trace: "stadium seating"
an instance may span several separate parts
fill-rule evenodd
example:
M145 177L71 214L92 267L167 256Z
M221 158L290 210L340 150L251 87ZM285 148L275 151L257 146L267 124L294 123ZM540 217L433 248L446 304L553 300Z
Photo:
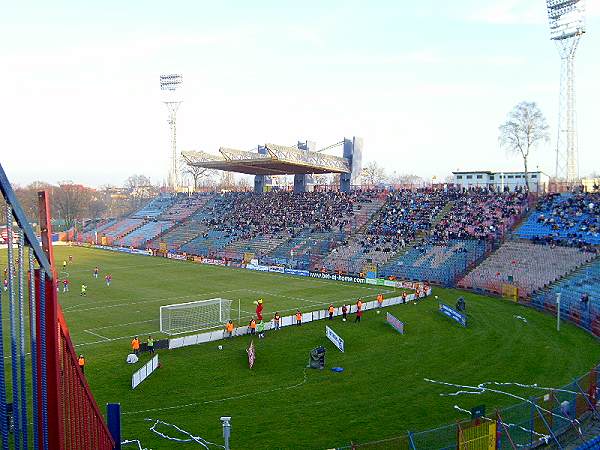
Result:
M146 242L152 239L158 235L164 232L172 227L174 223L171 221L150 221L137 228L131 232L113 241L114 245L129 247L131 246L139 248L145 247Z
M105 230L111 227L116 224L117 220L115 219L106 219L102 220L94 221L91 226L87 226L79 236L79 242L89 242L95 240L96 236L100 237Z
M412 248L398 258L391 261L380 270L380 274L387 277L392 276L402 279L436 282L445 285L452 285L458 277L464 273L468 268L484 255L486 248L485 242L478 240L452 240L444 245L422 244Z
M102 233L98 233L99 237L101 235L107 237L111 241L124 235L129 233L143 224L145 222L141 219L131 218L127 218L118 221L103 230Z
M162 194L157 197L153 199L147 204L143 208L131 215L131 218L146 219L152 219L157 217L164 211L172 205L176 199L176 197L170 195Z
M235 238L235 236L225 231L220 231L210 230L203 235L195 238L189 242L181 246L180 250L189 254L204 256L213 255L224 247Z
M600 193L578 193L576 194L552 194L542 197L539 201L535 210L517 232L520 237L547 243L557 243L562 245L581 246L586 244L595 245L600 245Z
M532 305L542 309L555 311L557 294L561 293L561 317L574 322L592 331L597 335L600 335L600 259L596 259L575 272L570 276L554 284L548 289L534 295L531 300ZM589 297L587 302L581 301L585 294Z
M587 262L591 261L596 255L575 248L565 247L551 247L520 240L518 241L508 241L497 250L458 283L458 287L479 289L502 294L503 285L511 284L519 287L519 297L526 297L538 291L559 280Z
M191 216L201 208L212 198L212 194L195 194L191 196L185 195L178 195L175 202L161 213L158 217L159 220L165 220L177 222L182 221Z

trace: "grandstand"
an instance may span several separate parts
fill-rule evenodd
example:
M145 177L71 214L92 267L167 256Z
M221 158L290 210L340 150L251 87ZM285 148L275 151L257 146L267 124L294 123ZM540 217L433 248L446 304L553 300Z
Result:
M138 248L144 248L147 242L152 239L170 229L174 224L174 222L161 220L163 221L149 221L125 235L119 238L114 239L113 244L127 247L132 246Z
M139 219L153 219L159 216L171 206L175 201L177 197L172 196L167 194L162 194L152 200L141 209L133 214L131 217Z
M535 244L527 241L508 241L492 254L458 283L461 288L482 290L502 295L502 285L507 284L517 285L519 292L519 296L524 298L531 295L568 275L578 268L594 259L596 254L569 247L553 247Z
M564 278L547 289L533 295L531 299L531 304L538 308L555 312L557 294L561 293L561 318L571 321L591 331L596 335L600 335L600 259L597 258L590 263L583 266L574 272L571 276Z
M417 280L419 281L426 280L433 283L437 283L447 286L453 285L456 279L462 274L473 264L483 256L486 250L486 243L476 240L452 240L443 245L426 244L418 245L392 261L381 269L380 274L387 277L392 276L401 279Z
M569 193L567 194L552 194L541 198L538 202L535 210L517 232L520 237L547 243L555 243L578 246L591 245L600 245L600 193Z

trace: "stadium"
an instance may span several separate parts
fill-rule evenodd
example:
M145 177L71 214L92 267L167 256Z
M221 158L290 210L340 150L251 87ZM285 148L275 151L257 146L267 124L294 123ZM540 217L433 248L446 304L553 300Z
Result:
M160 74L161 101L168 111L168 165L145 152L144 157L166 176L161 186L142 176L131 176L122 188L108 185L110 170L98 170L103 187L94 188L72 182L19 184L10 174L21 172L0 160L0 268L3 272L0 293L0 441L3 449L102 450L135 449L462 449L600 449L600 178L580 176L572 78L575 48L585 32L583 0L547 1L545 9L552 39L558 42L564 71L561 78L558 135L552 155L553 174L533 166L528 154L548 143L550 127L536 102L519 101L494 133L500 147L519 158L525 170L451 170L452 165L466 165L457 152L442 162L447 178L388 175L397 156L373 156L368 139L350 135L319 143L294 139L298 144L221 145L217 151L179 150L176 123L183 77L180 73ZM66 171L78 167L98 158L70 155Z

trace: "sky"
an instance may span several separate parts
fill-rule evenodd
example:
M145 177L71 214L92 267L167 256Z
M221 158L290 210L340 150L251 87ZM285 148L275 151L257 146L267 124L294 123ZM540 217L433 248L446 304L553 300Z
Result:
M159 87L160 73L181 73L185 82L177 122L178 151L199 150L216 153L221 146L248 150L265 143L292 145L299 140L315 140L318 149L340 141L343 137L360 136L364 141L364 162L375 161L390 172L443 179L454 170L520 170L523 161L498 147L498 127L513 106L524 100L537 102L550 124L551 141L535 151L528 167L554 174L560 59L549 34L544 0L364 1L202 1L104 0L100 2L63 1L11 2L3 5L0 20L0 160L11 181L22 185L39 179L54 183L66 180L93 186L120 185L132 174L145 174L158 184L166 180L170 147L166 110ZM600 0L587 0L587 31L580 43L575 64L580 175L600 171L600 144L598 127L600 90Z

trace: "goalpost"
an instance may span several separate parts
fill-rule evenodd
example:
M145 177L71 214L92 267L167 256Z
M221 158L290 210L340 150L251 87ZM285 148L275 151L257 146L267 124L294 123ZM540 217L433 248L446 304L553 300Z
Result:
M213 299L160 306L160 331L169 335L174 335L203 330L221 326L231 319L231 308L232 300L217 298Z

